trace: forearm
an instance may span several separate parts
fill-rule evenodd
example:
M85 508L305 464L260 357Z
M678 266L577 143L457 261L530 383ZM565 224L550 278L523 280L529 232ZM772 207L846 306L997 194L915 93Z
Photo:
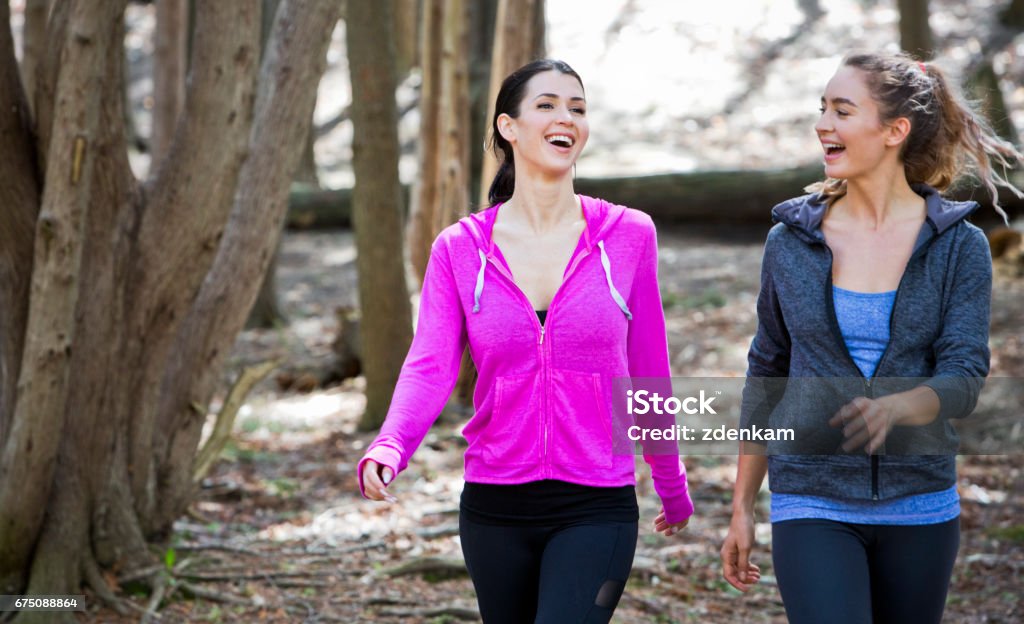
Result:
M738 457L737 475L733 497L733 513L753 513L757 498L759 492L767 471L768 463L767 455L759 454L750 454L753 449L741 447L741 451ZM746 442L741 444L750 447Z
M882 397L878 400L892 411L894 424L904 426L922 426L932 423L939 414L941 406L937 393L931 388L927 386L919 386L908 391Z

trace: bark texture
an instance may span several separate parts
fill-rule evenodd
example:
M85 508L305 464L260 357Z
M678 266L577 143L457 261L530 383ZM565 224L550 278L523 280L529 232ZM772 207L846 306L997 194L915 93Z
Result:
M150 153L153 163L165 156L174 133L174 129L184 106L187 59L188 25L188 0L156 0L156 22L154 60L154 101Z
M536 32L538 23L542 23L543 15L538 16L536 12L544 10L541 0L499 0L490 74L490 85L486 120L488 125L488 147L490 147L490 121L494 115L494 103L503 81L511 72L534 59L538 46L538 40L543 42L543 36ZM481 173L480 204L487 205L487 193L498 167L498 163L490 148L483 161Z
M402 253L401 190L398 174L397 112L395 98L394 48L390 26L392 6L391 0L375 2L349 2L347 8L347 42L352 84L353 166L356 181L353 198L362 325L363 369L366 380L367 405L359 426L367 430L378 428L385 417L397 377L411 342L411 314Z
M332 0L284 0L262 70L258 100L260 0L198 3L187 93L166 157L141 186L128 166L123 119L124 0L84 0L55 4L46 35L53 44L41 60L37 90L38 143L34 145L11 43L7 2L0 8L0 178L0 383L0 594L74 594L83 580L109 597L101 569L110 566L126 572L152 563L149 543L163 540L194 494L191 476L201 428L226 355L246 317L278 237L289 190L308 126L339 3ZM25 613L16 622L53 621L53 613Z

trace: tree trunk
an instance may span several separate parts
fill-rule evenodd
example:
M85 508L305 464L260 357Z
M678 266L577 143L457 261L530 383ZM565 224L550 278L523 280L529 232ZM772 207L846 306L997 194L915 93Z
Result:
M481 171L485 152L484 145L490 129L490 119L486 118L489 104L490 70L492 61L493 41L496 25L498 0L481 0L476 2L471 2L469 67L470 77L471 120L470 124L471 134L469 141L470 149L470 178L469 185L472 201L476 199L476 189L481 188Z
M28 297L33 258L33 240L41 190L32 140L30 115L18 76L13 42L9 25L9 3L0 3L0 180L4 181L0 186L0 255L0 310L4 314L0 327L0 450L7 437L14 406L25 329L28 317Z
M441 130L441 56L442 52L445 0L424 0L420 59L422 78L420 93L420 136L418 152L419 172L413 186L406 236L413 273L420 282L424 277L431 246L434 237L433 226L440 196L440 146L442 141Z
M161 160L167 153L174 130L184 106L188 28L188 0L156 0L156 23L154 49L154 102L151 137L149 148L151 159L150 171L155 170Z
M1000 16L1002 23L1009 27L1019 29L1024 27L1024 0L1012 0L1009 4L1003 11Z
M22 51L21 72L26 98L29 103L34 102L35 88L39 63L46 51L46 32L49 0L26 0L24 10L24 25L22 31Z
M465 122L465 112L470 109L469 90L469 14L467 0L446 0L442 60L442 140L440 145L441 175L439 187L440 201L433 225L433 239L445 228L467 213L469 205L469 130Z
M71 9L69 37L57 83L52 156L47 163L45 184L35 233L34 256L28 318L11 424L0 461L0 589L5 594L19 593L22 587L51 493L65 422L65 402L69 393L69 372L76 329L75 317L83 271L83 251L97 159L103 148L101 109L103 92L95 86L101 84L111 42L105 24L124 9L116 3L93 0L78 3Z
M490 122L494 115L494 102L503 81L511 72L534 59L539 37L535 32L539 19L537 12L542 10L542 4L537 0L499 0L490 75L489 104L486 118L489 132ZM480 180L480 204L484 206L488 205L487 194L492 180L497 171L499 163L489 149L488 154L484 157Z
M352 87L353 165L356 181L353 195L363 352L363 368L366 379L366 410L359 423L362 429L375 429L383 422L399 372L411 342L411 314L402 253L401 190L398 174L397 112L395 98L394 47L391 30L392 0L381 0L377 2L349 2L347 6L346 35Z
M900 39L901 48L918 59L927 60L932 58L934 54L932 33L929 23L929 0L898 0Z
M393 13L396 54L396 70L398 81L403 80L409 73L411 69L419 65L418 54L420 43L419 13L421 0L394 0L394 8Z
M466 111L470 110L469 89L469 6L465 0L439 0L435 3L428 0L425 24L423 61L424 71L424 88L421 92L421 175L409 227L410 254L415 276L422 281L432 242L442 229L467 212L469 193L469 129L466 124Z
M275 248L270 264L264 275L257 298L246 322L246 328L260 328L267 329L286 324L287 320L281 310L277 297L276 278L279 248ZM311 130L307 136L295 179L318 185L313 147L313 134ZM280 5L280 0L262 0L261 21L261 59L269 38L277 11ZM309 125L312 127L312 117Z
M87 0L55 4L47 39L55 44L43 60L38 90L40 156L46 183L35 174L37 158L17 102L20 94L8 28L0 34L0 110L15 112L0 116L0 195L5 209L0 212L0 337L3 350L1 423L7 423L0 464L0 594L76 594L83 578L101 595L110 596L100 566L129 571L153 561L146 541L163 539L192 496L191 475L200 429L224 359L244 319L276 241L299 151L288 138L305 133L339 3L292 0L279 18L258 99L255 95L259 41L259 0L198 3L193 56L183 114L165 162L141 191L128 166L123 120L124 0ZM25 613L17 621L54 621L52 614ZM30 251L27 259L19 238L28 238ZM22 233L35 224L34 242ZM31 274L31 299L23 285ZM12 375L20 381L12 398Z

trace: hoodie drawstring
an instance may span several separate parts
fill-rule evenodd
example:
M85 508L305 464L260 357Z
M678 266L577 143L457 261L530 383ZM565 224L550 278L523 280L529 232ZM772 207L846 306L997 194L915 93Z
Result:
M603 241L598 241L601 257L601 263L604 271L610 294L613 299L628 320L632 320L633 317L626 303L612 281L610 260L605 249ZM480 267L477 275L474 293L474 303L472 311L474 314L480 312L480 300L484 285L485 271L487 262L487 258L483 251L478 248L478 253L480 260Z
M480 266L477 277L474 292L474 304L472 312L475 314L479 312L480 308L480 299L484 284L484 278L487 260L486 256L482 250L478 249L478 252L480 260Z
M632 315L621 295L615 287L612 279L610 261L605 249L603 240L597 242L601 255L601 263L603 267L611 296L624 314L628 320L632 320Z

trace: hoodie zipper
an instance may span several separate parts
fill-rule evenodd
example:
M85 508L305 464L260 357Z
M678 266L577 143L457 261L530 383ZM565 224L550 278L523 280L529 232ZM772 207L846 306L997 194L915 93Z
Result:
M543 442L542 465L542 478L551 478L548 462L548 443L551 424L548 406L548 394L547 390L550 386L550 346L545 346L546 326L550 321L555 302L563 290L565 285L574 273L579 264L591 251L591 245L586 245L582 251L573 258L548 308L546 323L542 324L537 316L532 304L513 278L510 272L496 258L493 253L487 253L486 258L511 285L518 294L520 299L524 303L533 322L538 331L538 345L541 362L541 381L543 389L542 396L542 420Z
M870 399L874 399L873 383L889 352L893 341L893 327L896 307L898 303L902 289L904 279L911 260L916 256L917 250L912 252L898 284L894 298L889 320L889 338L876 366L870 378L864 375L849 352L839 326L834 304L833 283L832 274L834 259L833 253L826 243L822 243L829 256L829 267L827 280L826 299L833 334L839 342L849 361L862 379L865 396ZM878 454L871 454L871 500L879 500L879 478L880 462Z

